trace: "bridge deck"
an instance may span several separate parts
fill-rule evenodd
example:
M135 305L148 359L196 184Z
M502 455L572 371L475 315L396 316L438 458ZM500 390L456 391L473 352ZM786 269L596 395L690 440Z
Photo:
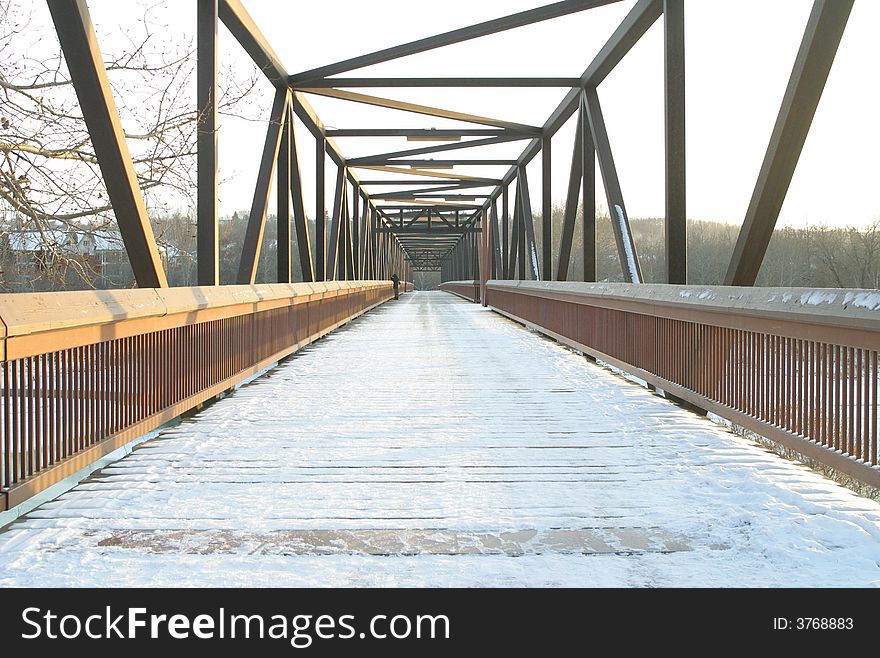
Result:
M443 293L416 293L379 308L291 358L267 375L177 425L51 502L42 505L0 534L0 585L10 585L880 585L880 507L697 416L486 310Z

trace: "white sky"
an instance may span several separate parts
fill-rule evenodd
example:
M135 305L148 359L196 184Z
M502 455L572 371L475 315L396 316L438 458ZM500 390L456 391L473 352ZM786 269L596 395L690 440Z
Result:
M717 0L690 0L686 4L688 217L742 222L810 9L811 0L740 0L734 3ZM880 2L857 0L780 218L780 225L800 226L821 221L833 225L864 224L880 215L878 182L880 139L876 118L880 95L875 70L880 54L876 32L880 22ZM245 5L291 73L543 4L540 0L445 0L441 7L402 0L338 0L328 3L245 0ZM397 76L578 76L633 4L627 1L343 74ZM662 17L598 89L629 214L634 217L663 215ZM355 90L540 126L566 91L562 89L361 89ZM221 213L249 207L266 125L226 118L220 131ZM334 127L458 127L464 124L313 96L311 102L326 125ZM135 20L114 0L90 0L101 40L111 40ZM574 128L573 119L553 139L553 199L564 199ZM420 146L398 139L340 138L339 142L347 157ZM314 141L304 129L297 131L308 213L313 213ZM191 40L194 33L195 3L173 3L166 9L168 28ZM461 153L473 157L515 158L526 142ZM246 56L222 27L221 59L245 62ZM535 211L540 209L539 157L528 170ZM267 81L258 102L267 116L273 92ZM496 177L508 169L483 167L469 172ZM332 173L328 166L328 196L332 194ZM605 204L600 182L599 202Z

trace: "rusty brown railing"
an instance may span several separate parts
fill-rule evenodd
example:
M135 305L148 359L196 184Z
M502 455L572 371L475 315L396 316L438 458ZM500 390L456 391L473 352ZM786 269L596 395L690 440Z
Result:
M441 283L439 287L441 290L452 293L465 299L476 303L480 302L480 281L453 281L449 282Z
M8 509L137 437L186 412L393 296L391 284L385 281L319 283L14 294L0 295L0 347L2 394L0 401L0 510Z
M592 356L632 374L674 396L720 416L871 485L880 486L878 463L878 352L880 348L880 291L866 290L764 288L490 281L487 287L487 305ZM471 282L452 282L466 287Z

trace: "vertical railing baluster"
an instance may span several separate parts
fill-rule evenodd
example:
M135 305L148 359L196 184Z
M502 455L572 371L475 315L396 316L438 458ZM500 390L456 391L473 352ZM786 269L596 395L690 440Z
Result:
M15 455L12 416L12 393L13 389L12 378L13 362L4 360L2 364L3 378L3 438L4 472L3 487L9 487L15 482Z

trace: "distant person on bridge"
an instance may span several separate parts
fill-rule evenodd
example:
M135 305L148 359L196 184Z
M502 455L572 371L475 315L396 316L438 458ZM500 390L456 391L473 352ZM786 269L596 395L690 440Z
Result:
M399 299L399 290L400 278L396 273L391 275L391 280L393 284L394 292L394 299L397 300Z

